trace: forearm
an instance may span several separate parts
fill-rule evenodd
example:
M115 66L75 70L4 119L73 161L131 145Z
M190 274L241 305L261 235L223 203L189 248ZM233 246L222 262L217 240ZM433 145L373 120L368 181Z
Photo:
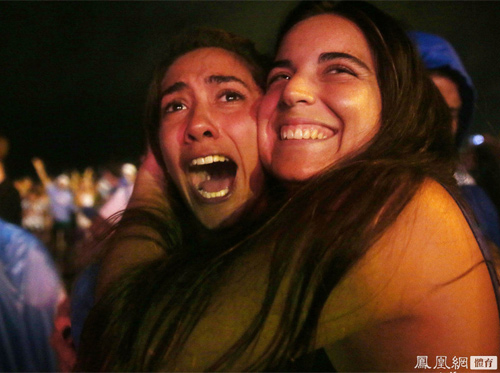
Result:
M161 222L171 215L170 204L166 196L167 183L164 175L150 151L139 169L132 194L121 221L109 239L105 254L103 259L96 292L98 298L109 284L127 270L139 264L153 260L166 254L163 246L167 244L158 229L156 224L149 224L150 219Z
M38 158L33 158L32 163L39 178L43 185L45 186L50 183L50 179L47 174L44 164L42 160Z

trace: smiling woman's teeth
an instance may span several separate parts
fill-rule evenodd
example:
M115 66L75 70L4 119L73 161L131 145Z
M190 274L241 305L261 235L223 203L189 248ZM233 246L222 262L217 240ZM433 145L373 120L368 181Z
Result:
M282 128L280 134L281 136L281 140L309 140L307 139L316 140L320 140L325 139L331 136L331 130L321 129L313 128L315 129L307 129L297 128L293 129L289 128Z
M223 197L229 193L229 189L227 188L224 189L216 192L208 192L202 189L199 189L198 191L204 198L209 199L214 198Z

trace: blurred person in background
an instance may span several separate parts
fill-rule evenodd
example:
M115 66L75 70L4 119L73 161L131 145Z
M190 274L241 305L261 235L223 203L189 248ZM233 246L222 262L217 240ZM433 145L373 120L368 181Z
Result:
M71 256L70 250L73 243L74 235L75 216L76 208L73 193L70 188L70 178L64 174L59 175L53 182L46 172L45 166L42 160L38 158L34 158L32 162L38 176L45 188L50 200L51 213L53 218L52 239L52 246L56 262L62 266L64 272Z
M87 265L100 249L100 245L96 243L107 233L113 223L117 223L121 218L121 212L125 209L132 194L137 172L136 166L130 163L123 163L120 169L120 177L115 188L109 190L109 194L103 205L94 207L94 211L90 214L88 209L87 214L91 219L88 227L86 236L79 246L76 261L77 270ZM99 187L102 181L98 181L96 188L99 193ZM113 173L109 172L110 176Z
M102 206L108 201L111 196L116 190L120 184L121 172L121 166L123 165L115 162L110 162L98 170L98 176L96 184L97 192L97 196L96 207Z
M8 177L5 165L5 160L9 151L9 141L7 137L0 133L0 218L17 225L21 225L22 219L21 199L18 191Z
M477 135L471 136L469 143L464 152L465 165L480 187L484 189L499 212L500 210L500 140L490 135L484 135Z
M53 328L57 307L65 302L67 297L53 261L44 245L26 230L0 219L0 371L4 372L19 371L57 371L56 357L49 340Z
M119 184L117 188L109 198L107 202L100 208L99 213L100 217L105 220L109 218L116 213L125 209L132 193L137 172L136 166L130 163L124 163L121 168L121 176Z
M77 171L72 175L75 179L75 185L73 190L74 192L76 205L78 208L76 215L76 223L79 231L78 236L81 238L85 238L89 229L92 224L92 220L97 214L95 207L97 196L97 191L94 179L94 172L91 167L87 167L81 176Z
M434 83L438 88L450 109L452 120L452 127L457 147L460 147L463 143L472 120L476 96L473 84L459 56L451 44L446 40L439 36L418 31L412 31L410 36L416 44L422 59ZM500 246L500 227L498 211L500 204L500 197L496 206L492 201L492 193L486 193L484 188L489 183L483 180L478 186L478 179L469 173L463 163L460 163L455 173L455 177L461 189L463 196L472 210L484 235L499 248ZM493 174L493 168L488 173ZM491 185L500 185L496 183Z
M33 181L30 176L25 176L21 178L19 178L14 180L14 185L15 187L18 191L20 195L21 199L25 198L28 192L33 185Z
M31 187L23 194L21 203L23 212L22 223L23 228L28 230L42 241L46 245L50 245L50 234L52 226L52 217L50 211L50 201L48 196L45 192L44 187L39 183L31 183Z

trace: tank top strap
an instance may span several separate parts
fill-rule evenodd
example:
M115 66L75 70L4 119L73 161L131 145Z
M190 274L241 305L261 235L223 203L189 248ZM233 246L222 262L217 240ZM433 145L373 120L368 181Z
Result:
M485 260L490 276L493 285L498 309L500 318L500 283L495 267L495 263L494 259L493 254L490 247L487 243L486 240L470 210L461 199L456 197L447 187L443 185L450 195L455 201L461 210L468 224L472 231L480 249Z

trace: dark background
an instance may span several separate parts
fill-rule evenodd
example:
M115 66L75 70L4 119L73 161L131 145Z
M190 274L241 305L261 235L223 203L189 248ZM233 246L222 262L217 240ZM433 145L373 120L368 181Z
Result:
M30 161L34 155L45 159L49 172L53 175L63 171L101 165L109 161L137 161L143 149L141 124L144 98L154 63L169 36L188 25L207 25L224 28L253 39L261 51L271 53L276 31L282 18L295 2L281 1L219 1L109 2L0 2L0 130L11 139L11 152L6 164L12 178L34 173ZM389 1L376 4L412 28L439 34L454 44L477 88L479 97L472 132L485 132L498 136L500 128L500 78L499 71L500 1Z

